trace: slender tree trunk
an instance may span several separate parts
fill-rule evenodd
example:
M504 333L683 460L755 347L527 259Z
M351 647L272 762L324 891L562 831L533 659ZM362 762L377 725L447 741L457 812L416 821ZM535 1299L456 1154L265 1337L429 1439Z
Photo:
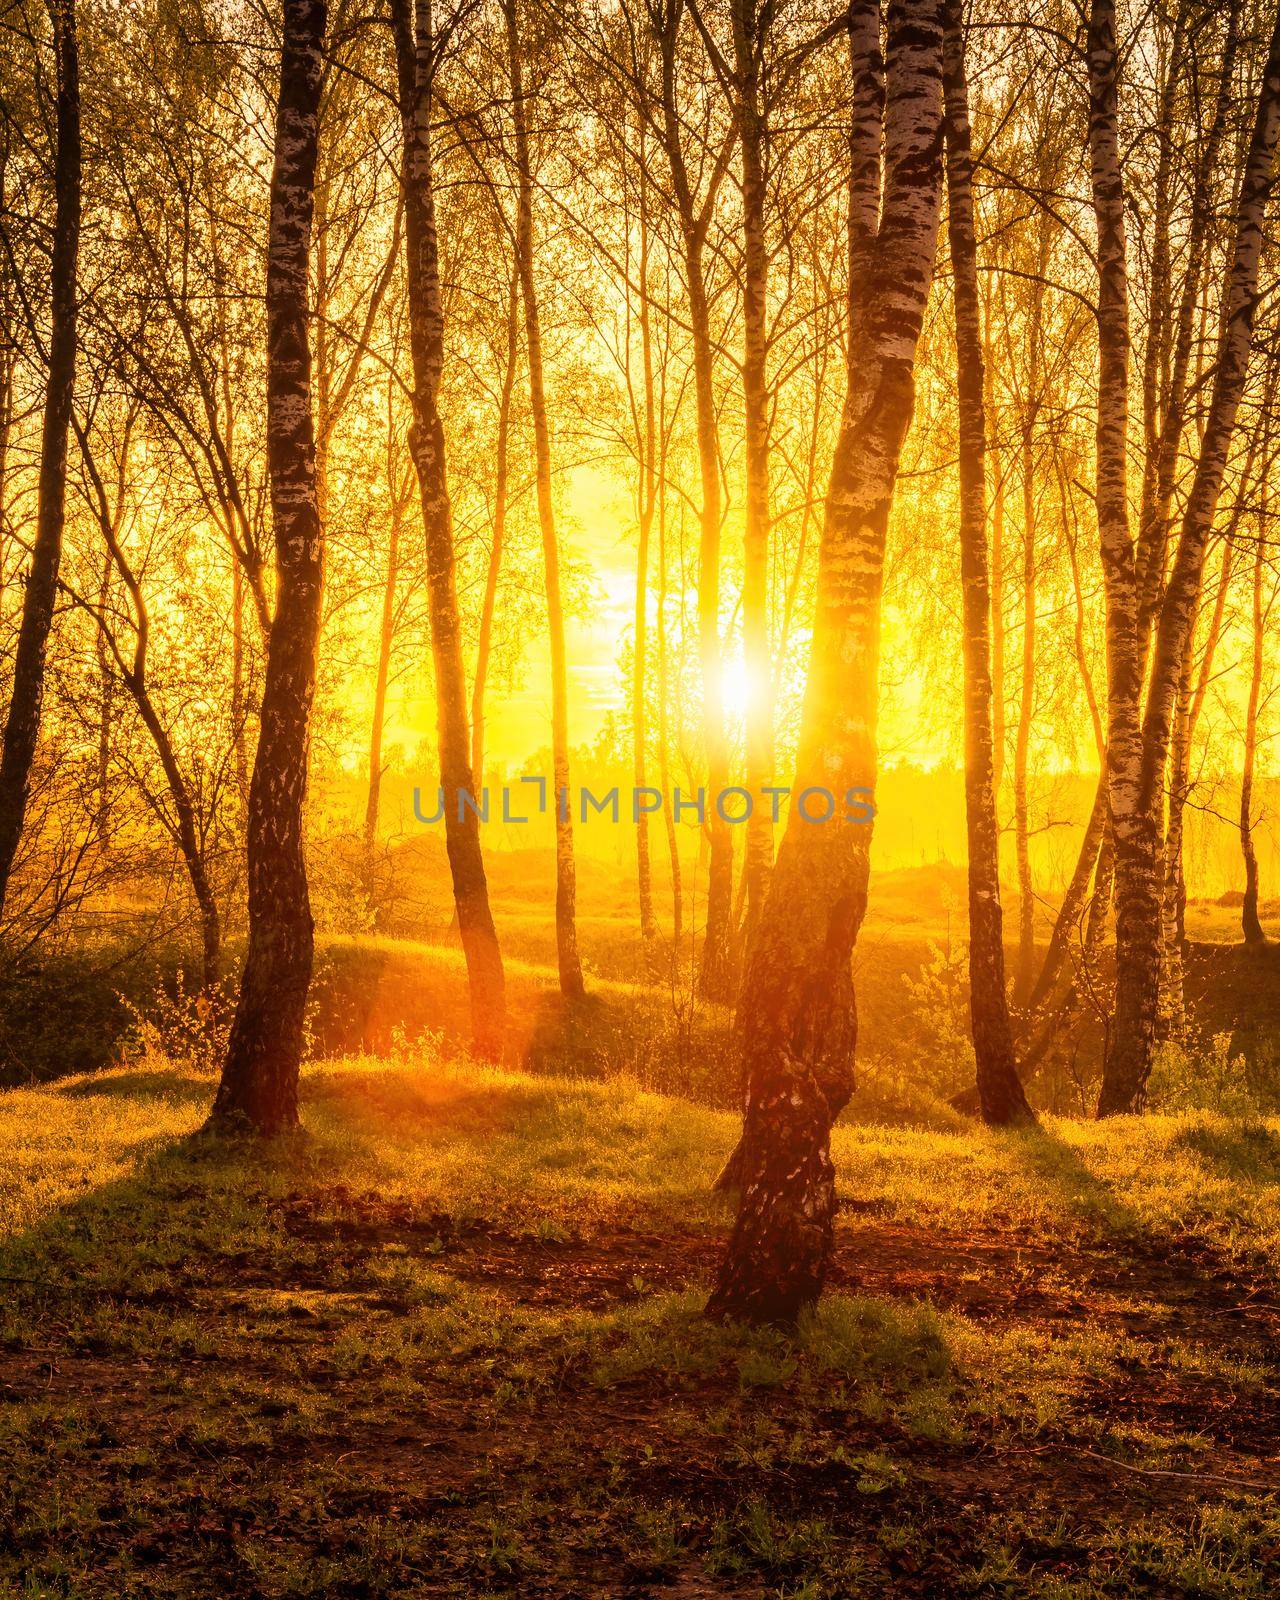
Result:
M1234 559L1234 542L1229 533L1224 542L1223 556L1212 614L1200 659L1197 679L1187 712L1180 744L1181 764L1178 780L1171 790L1171 810L1184 807L1191 793L1190 760L1195 731L1211 678L1217 649L1222 637L1226 602ZM1176 864L1177 889L1175 909L1177 930L1176 936L1179 952L1186 946L1185 912L1186 908L1186 888L1180 843Z
M651 309L649 302L650 243L648 213L648 187L642 133L640 154L639 263L640 289L638 311L641 337L643 380L643 423L638 445L639 466L637 500L638 526L632 691L633 765L634 786L638 792L646 788L647 729L646 700L648 657L647 618L650 549L657 491L657 434L660 424L657 416ZM653 908L648 810L638 807L635 812L638 898L642 938L651 938L656 931Z
M658 589L655 621L657 662L658 740L659 782L663 796L662 810L669 856L673 913L673 951L678 952L683 935L683 892L678 836L674 818L670 778L668 707L669 683L667 635L665 626L667 595L666 506L666 451L664 442L659 454L657 522L658 526Z
M719 621L722 496L718 424L714 391L714 352L704 266L705 239L719 179L698 205L685 163L676 82L680 22L685 0L669 0L663 8L652 8L661 60L661 107L664 147L670 169L682 237L692 357L701 496L697 620L703 696L703 728L707 769L707 804L704 834L709 850L705 931L698 982L704 997L717 1000L731 999L736 978L733 945L733 832L715 802L728 784L729 764L723 701L723 655Z
M543 548L551 664L553 775L556 851L556 926L559 981L562 994L571 999L583 995L584 985L576 929L576 876L570 784L567 657L560 577L560 555L553 500L549 427L544 388L539 309L534 270L533 189L516 0L503 0L507 34L518 189L516 248L524 315L531 410L534 423L536 491Z
M1097 227L1099 372L1096 436L1096 505L1107 606L1108 678L1108 775L1117 889L1117 1003L1109 1054L1136 1058L1149 1051L1155 1023L1155 994L1146 995L1132 979L1146 960L1146 944L1158 948L1159 892L1148 833L1151 821L1141 815L1137 802L1142 751L1139 712L1143 666L1138 644L1138 584L1127 502L1127 448L1130 346L1124 188L1120 162L1118 76L1114 0L1092 0L1087 45L1089 83L1089 133L1093 203Z
M999 836L993 780L992 695L990 668L990 601L986 521L984 366L972 189L972 157L963 33L958 0L944 0L943 72L949 228L955 302L959 444L961 573L964 609L965 788L968 857L970 1004L979 1098L984 1121L1000 1126L1033 1118L1018 1076L1006 991L1002 915L999 886Z
M233 727L234 757L237 791L242 805L247 802L249 783L246 741L246 723L244 651L244 581L240 562L232 556L232 665L231 710Z
M1244 899L1241 912L1243 936L1246 944L1259 945L1267 942L1258 916L1259 880L1257 855L1253 837L1252 807L1259 710L1263 671L1265 614L1263 603L1264 541L1259 527L1255 548L1252 578L1252 619L1253 633L1250 681L1246 715L1239 820L1240 842L1245 871Z
M1032 409L1023 421L1022 440L1023 561L1023 625L1019 714L1013 766L1015 841L1018 880L1019 944L1014 1000L1022 1006L1033 985L1035 960L1035 904L1029 842L1028 769L1030 732L1035 706L1036 593L1036 510L1034 472L1034 388L1037 360L1033 352L1027 405ZM1031 344L1034 353L1037 336L1033 317Z
M768 259L765 234L766 181L765 150L767 130L761 95L760 72L768 9L754 0L733 0L732 19L736 78L738 134L742 164L743 232L743 386L745 421L745 515L742 606L747 695L745 710L746 786L755 802L746 826L745 874L747 946L763 909L773 858L773 817L764 791L773 781L773 693L768 624L768 584L770 521L770 474L767 297Z
M707 767L707 817L705 834L709 848L704 939L698 985L707 999L729 999L734 985L732 932L733 837L729 825L720 815L716 800L728 784L729 771L723 700L723 651L719 628L721 515L720 471L712 377L712 343L704 283L701 239L694 238L687 247L687 269L695 371L695 393L702 494L699 549L697 621L703 693L703 722Z
M998 821L999 799L1005 756L1005 664L1004 583L1004 519L1005 498L1004 469L997 452L991 449L995 469L992 502L992 536L990 573L993 754L992 782ZM988 303L984 329L984 401L986 418L994 417L993 343L990 332L990 307Z
M100 629L96 649L100 695L96 783L96 827L100 849L105 849L109 846L111 829L109 782L111 746L114 721L114 678L110 668L108 647ZM112 567L110 550L105 553L99 584L97 605L99 614L104 612L109 598Z
M51 330L37 497L36 531L26 582L9 705L0 752L0 910L4 904L21 837L40 727L47 647L56 598L64 532L68 441L74 394L77 339L77 273L81 217L81 157L79 63L75 0L49 0L56 61L56 143L54 163L55 199L50 292Z
M871 829L842 815L850 788L874 789L881 601L886 530L902 446L913 410L915 354L933 270L940 201L942 116L940 19L936 0L899 0L889 12L887 69L881 65L878 0L856 0L849 17L853 78L849 239L851 324L846 399L827 498L811 656L803 710L792 807L742 988L737 1022L748 1076L738 1219L707 1308L709 1316L787 1325L821 1293L830 1253L836 1200L829 1132L852 1090L857 1021L850 961L867 902ZM802 819L804 790L834 793L836 817L817 826Z
M1221 302L1219 354L1203 438L1183 517L1175 558L1159 611L1146 707L1131 759L1122 764L1119 784L1113 768L1112 804L1117 856L1117 966L1116 1013L1099 1100L1099 1116L1142 1109L1152 1057L1160 984L1162 874L1162 809L1174 707L1201 586L1205 553L1215 517L1252 348L1262 242L1280 124L1280 17L1276 18L1237 204L1234 244ZM1095 0L1095 14L1111 0ZM1137 694L1131 696L1136 724ZM1114 173L1119 184L1118 149Z
M166 779L174 809L175 820L172 829L186 868L200 919L202 955L202 986L205 993L212 993L218 981L221 949L221 921L216 899L208 874L195 806L168 733L151 698L145 677L126 671L125 682L156 748Z
M426 540L429 615L435 676L440 777L445 796L446 843L459 931L468 973L473 1042L480 1054L500 1055L505 1027L505 982L501 955L489 901L474 794L475 784L470 758L466 686L457 595L452 509L448 486L445 432L438 405L443 363L443 313L437 239L431 141L432 76L437 42L432 33L430 0L392 0L403 145L406 274L414 387L409 443L417 476Z
M370 734L368 791L366 802L363 839L366 864L372 864L379 821L381 783L383 774L382 749L387 695L394 638L403 504L398 493L393 460L388 462L391 496L386 567L384 579L373 707Z
M266 295L268 352L267 446L276 552L277 597L269 638L258 747L250 789L248 827L248 945L240 993L211 1121L222 1126L245 1124L265 1134L296 1127L304 1014L312 967L314 932L309 900L303 833L310 714L314 692L323 570L323 533L316 507L308 311L308 277L326 10L323 0L284 0L280 82L271 193Z
M484 784L484 753L485 701L498 585L504 551L509 479L510 424L518 357L519 274L513 274L507 307L506 356L500 397L496 446L494 502L490 552L478 639L476 663L472 694L472 772L476 784Z
M1163 880L1161 914L1160 987L1157 1016L1157 1038L1170 1038L1180 1030L1184 1019L1184 991L1181 941L1185 895L1183 876L1184 805L1189 788L1192 680L1194 661L1194 628L1187 637L1179 686L1171 746L1166 825L1162 860Z
M1039 282L1033 284L1027 345L1030 359L1026 394L1022 399L1022 673L1018 705L1018 735L1013 747L1013 831L1018 871L1018 970L1013 988L1015 1002L1024 1006L1035 978L1035 887L1030 870L1030 811L1027 802L1027 760L1030 754L1030 727L1035 716L1035 566L1037 531L1035 512L1035 425L1037 421L1043 291Z

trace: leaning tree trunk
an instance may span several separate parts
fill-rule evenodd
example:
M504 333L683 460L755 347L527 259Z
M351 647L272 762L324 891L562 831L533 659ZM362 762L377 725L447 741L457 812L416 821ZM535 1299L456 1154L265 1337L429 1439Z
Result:
M509 488L510 424L518 355L519 276L513 276L509 289L506 324L506 341L502 388L500 392L495 457L494 506L491 528L491 543L481 615L471 701L472 743L471 763L474 780L483 786L484 769L485 702L498 588L504 551Z
M524 314L531 411L534 425L536 491L543 550L551 664L553 777L556 853L556 933L560 993L571 999L585 993L576 925L576 877L572 808L570 798L570 753L568 723L568 683L564 615L560 576L560 555L553 500L549 426L544 385L539 308L533 266L533 189L516 0L504 0L507 35L518 190L517 203L516 251Z
M856 0L849 18L854 83L850 184L850 336L846 399L826 503L813 634L791 810L743 984L738 1019L747 1075L741 1198L735 1227L707 1308L709 1316L788 1324L822 1292L831 1247L836 1201L830 1127L852 1093L856 1022L851 958L867 903L871 829L845 816L845 795L854 787L875 788L881 597L887 527L900 453L913 410L915 353L932 276L940 204L941 148L941 30L936 0L898 0L889 13L887 71L881 67L878 0ZM836 816L822 825L802 820L806 790L835 794Z
M428 603L435 677L440 775L444 798L446 841L459 931L468 973L473 1041L480 1054L500 1055L505 1025L505 978L488 895L470 757L465 674L457 593L452 507L448 488L445 433L438 403L443 364L443 312L437 240L431 141L432 76L437 42L432 33L430 0L393 0L393 15L403 147L402 181L405 209L405 252L414 386L409 444L417 476L427 547Z
M1160 983L1162 809L1172 723L1189 632L1194 625L1206 549L1213 526L1252 349L1261 253L1280 125L1280 15L1273 32L1238 197L1234 244L1221 299L1219 352L1207 420L1171 572L1159 613L1145 713L1131 763L1126 763L1120 792L1125 811L1123 832L1117 812L1117 784L1112 776L1117 872L1117 971L1115 1023L1106 1060L1098 1108L1099 1116L1142 1109L1152 1060ZM1096 0L1095 12L1111 1Z
M363 834L363 843L366 871L371 877L379 820L383 771L383 738L396 620L396 601L400 564L399 560L401 529L404 508L397 488L393 451L389 448L388 477L390 500L387 535L386 569L384 574L373 704L370 728L369 771Z
M267 451L276 551L277 595L269 637L257 752L250 786L247 843L249 935L239 997L211 1122L224 1126L246 1125L265 1134L288 1130L298 1123L298 1082L305 1007L312 969L314 936L304 853L303 808L307 778L309 722L315 683L323 568L323 531L317 511L309 336L308 279L326 7L323 0L284 0L279 96L271 192L266 294L267 326Z
M78 45L75 0L50 0L56 62L55 208L51 270L49 357L38 483L36 529L26 581L10 699L0 755L0 906L2 910L22 832L41 720L47 646L56 599L64 530L68 441L74 393L77 331L77 273L81 216L81 150Z
M967 834L971 1021L979 1099L984 1120L996 1126L1033 1119L1017 1071L1005 981L1003 926L999 884L999 834L995 802L990 651L990 595L986 521L984 366L972 192L972 157L962 24L957 0L944 0L944 92L950 246L954 278L959 445L961 574L964 614L965 790Z

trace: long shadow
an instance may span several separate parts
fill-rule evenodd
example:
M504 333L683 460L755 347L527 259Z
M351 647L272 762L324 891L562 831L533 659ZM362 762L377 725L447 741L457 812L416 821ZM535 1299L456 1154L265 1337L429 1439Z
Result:
M1243 1123L1235 1126L1190 1128L1180 1131L1172 1141L1174 1145L1187 1149L1203 1161L1218 1169L1223 1177L1268 1187L1280 1186L1280 1136L1263 1123Z
M114 1072L99 1073L71 1083L47 1086L47 1090L69 1099L140 1099L184 1104L211 1103L216 1089L214 1078L162 1070L122 1069Z
M1080 1153L1044 1126L1008 1134L1009 1145L1031 1170L1055 1187L1080 1219L1102 1225L1097 1243L1104 1253L1128 1262L1138 1270L1137 1290L1142 1291L1141 1275L1173 1275L1199 1299L1220 1304L1224 1299L1233 1301L1250 1280L1248 1270L1242 1271L1239 1258L1202 1233L1189 1236L1182 1228L1153 1226L1115 1193L1114 1188L1090 1169ZM1151 1281L1145 1289L1156 1300L1162 1299L1162 1284ZM1229 1135L1219 1151L1230 1154Z
M1053 1188L1079 1219L1101 1224L1107 1232L1125 1240L1150 1237L1148 1225L1118 1196L1113 1188L1090 1168L1079 1151L1041 1123L1034 1128L1011 1131L1006 1136L1006 1148L1016 1153L1026 1167Z

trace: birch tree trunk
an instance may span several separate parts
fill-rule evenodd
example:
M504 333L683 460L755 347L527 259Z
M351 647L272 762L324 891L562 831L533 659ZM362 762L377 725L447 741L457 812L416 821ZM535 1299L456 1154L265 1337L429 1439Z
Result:
M323 567L323 531L317 511L309 336L308 280L326 8L323 0L284 0L280 79L271 192L267 277L267 450L275 540L277 596L269 637L257 752L250 788L247 841L249 935L238 1002L211 1122L228 1128L243 1124L268 1135L296 1127L304 1014L313 961L313 933L303 840L303 808L307 778L309 722L315 684Z
M4 905L22 833L41 721L47 647L56 599L64 533L68 443L75 382L77 339L77 278L82 202L79 60L75 0L49 0L56 65L56 141L54 157L55 210L52 247L47 385L42 427L35 535L26 579L10 699L0 751L0 910Z
M1280 19L1276 18L1237 202L1234 242L1220 308L1218 358L1204 434L1184 513L1174 561L1159 612L1146 706L1132 760L1126 763L1118 797L1124 801L1122 826L1114 775L1112 803L1116 834L1117 892L1117 966L1116 1013L1099 1100L1099 1116L1142 1109L1151 1063L1160 990L1162 809L1172 721L1190 632L1194 625L1207 545L1211 534L1251 353L1267 202L1273 185L1277 137L1280 133Z
M881 603L886 533L901 449L914 407L914 357L933 271L940 203L942 116L942 41L937 0L896 0L889 10L887 70L881 59L878 0L855 0L849 19L853 80L849 240L851 325L846 399L831 472L820 553L816 612L794 787L800 802L790 811L757 936L749 956L737 1017L747 1081L740 1203L736 1223L706 1311L714 1317L787 1325L822 1292L830 1252L836 1200L829 1132L852 1091L857 1019L850 961L867 903L871 828L844 818L844 797L852 786L874 789ZM803 820L803 790L833 791L837 815L820 825Z
M1017 1071L1005 980L1002 913L999 885L999 835L994 791L989 572L987 541L985 384L972 185L972 157L963 33L958 0L943 0L943 75L949 232L955 302L959 450L961 574L964 614L965 790L968 855L970 1006L979 1099L984 1121L997 1125L1033 1120Z
M536 492L543 549L551 663L553 776L555 800L557 957L561 994L571 999L585 993L576 929L576 878L570 784L567 662L558 537L553 503L549 428L544 386L539 309L533 265L533 188L517 8L518 0L503 0L507 36L518 189L516 251L524 316L531 410L534 424Z
M438 404L443 365L443 313L437 240L431 142L432 77L437 43L433 33L430 0L392 0L403 146L406 270L414 392L409 444L417 475L427 547L428 603L435 679L440 777L445 796L446 843L459 931L468 973L473 1042L482 1055L500 1055L505 1025L505 985L502 961L490 906L475 806L466 803L476 786L470 759L466 688L456 584L452 507L448 487L445 432Z
M746 826L745 873L747 946L763 908L773 857L773 824L764 789L773 781L773 701L768 616L770 505L769 392L766 365L768 355L765 143L767 130L761 95L761 61L770 7L755 0L733 0L732 15L738 134L742 165L743 236L743 386L745 425L745 513L742 604L744 653L748 691L745 709L746 786L755 802Z
M1135 1057L1149 1053L1155 1025L1156 996L1134 980L1148 959L1147 945L1158 950L1159 894L1149 820L1138 807L1142 745L1139 715L1144 664L1138 646L1138 580L1127 501L1127 451L1130 343L1124 189L1120 153L1118 77L1114 0L1092 0L1087 37L1091 185L1098 240L1098 383L1095 498L1107 610L1108 682L1107 774L1116 877L1117 929L1117 993L1110 1056Z

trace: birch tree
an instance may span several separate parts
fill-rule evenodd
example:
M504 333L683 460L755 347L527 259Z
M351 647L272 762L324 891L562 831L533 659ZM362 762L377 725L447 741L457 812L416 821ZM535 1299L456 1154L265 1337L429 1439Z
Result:
M980 1107L985 1121L998 1125L1032 1120L1018 1074L1006 989L993 754L989 558L987 541L985 380L972 187L973 168L963 30L958 0L943 0L943 76L949 235L955 303L959 454L961 576L964 616L965 797L968 850L970 1005Z
M286 1131L298 1123L298 1082L305 1006L312 972L314 934L303 841L303 811L320 620L324 533L318 516L312 407L308 285L326 13L325 0L284 0L267 265L267 447L275 541L276 599L269 637L258 746L250 788L247 843L249 935L238 1002L211 1122L223 1128L246 1124L262 1134Z
M457 592L452 507L448 483L445 428L439 406L444 359L444 322L437 234L432 145L433 86L443 44L434 27L431 0L391 0L402 137L402 182L405 217L405 253L413 384L410 448L416 470L427 545L428 603L435 674L437 733L441 784L444 794L446 841L458 926L468 973L473 1040L482 1054L500 1054L505 1024L505 979L483 862L470 749L464 664Z
M813 636L793 792L833 790L841 807L851 787L875 788L881 597L887 528L900 454L914 407L916 351L932 277L940 208L942 124L942 33L937 0L896 0L887 11L887 53L882 56L879 0L856 0L848 15L854 98L850 134L847 388L826 501ZM789 814L759 929L749 957L737 1020L747 1077L740 1202L735 1226L707 1307L711 1317L788 1324L822 1292L831 1248L836 1198L830 1127L852 1093L857 1027L851 958L866 907L872 829L840 815L822 826L805 822L797 805Z

